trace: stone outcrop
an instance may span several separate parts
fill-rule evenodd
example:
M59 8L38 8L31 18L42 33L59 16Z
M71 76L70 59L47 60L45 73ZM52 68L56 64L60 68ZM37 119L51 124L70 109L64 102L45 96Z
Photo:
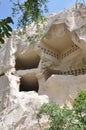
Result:
M26 28L26 33L23 35L22 30L18 31L13 31L12 35L9 39L5 39L5 43L0 49L0 57L1 55L0 64L0 130L41 130L47 127L47 118L43 117L40 124L36 118L36 114L39 108L42 104L53 100L62 106L66 102L70 106L72 105L73 101L76 97L79 90L86 90L86 70L82 68L85 63L86 65L86 8L83 4L79 4L71 8L63 11L57 14L53 14L49 15L45 23L46 27L40 24L40 33L41 31L45 34L40 38L36 31L36 27L33 23L29 28ZM31 44L30 40L31 36L33 39ZM36 35L38 35L38 40L36 36Z
M13 101L12 99L13 104L9 104L9 106L0 113L0 130L43 130L48 126L47 123L48 120L47 117L43 116L39 123L36 114L38 110L43 103L47 103L48 101L48 97L46 96L40 96L35 92L26 92L28 93L21 92L23 93L18 93L16 94L17 98L17 100L15 97Z

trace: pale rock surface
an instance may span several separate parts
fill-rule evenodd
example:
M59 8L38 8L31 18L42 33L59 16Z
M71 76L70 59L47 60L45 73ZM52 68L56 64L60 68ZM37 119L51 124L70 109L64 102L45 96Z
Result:
M36 114L38 110L43 103L48 103L48 97L46 96L39 96L36 92L32 91L34 92L26 92L28 93L23 92L16 94L17 98L15 103L14 104L9 106L4 110L0 113L0 130L45 130L43 129L47 127L47 121L48 121L47 117L43 117L40 121L39 123L38 120L36 116Z
M30 27L26 27L26 32L24 35L21 30L13 31L12 35L9 39L5 39L5 43L0 49L0 106L0 130L44 130L44 127L47 127L47 119L44 115L39 125L39 123L36 117L36 114L38 110L43 103L48 103L50 99L50 101L54 101L61 106L66 102L70 108L74 100L77 96L78 90L86 90L86 71L82 68L85 63L86 65L86 8L83 4L79 3L78 5L66 10L62 11L57 14L53 14L49 15L45 24L44 28L40 22L40 33L42 30L42 39L36 31L36 25L33 23ZM34 39L31 44L30 39L33 36Z
M86 74L84 75L75 76L69 75L64 75L66 76L61 75L57 76L59 75L53 75L46 81L45 86L44 85L42 92L44 89L44 93L49 96L50 100L53 101L57 102L61 107L63 104L63 103L67 103L70 108L72 103L73 104L74 99L77 97L77 92L80 92L80 90L84 90L82 91L86 90Z
M17 99L17 94L19 91L19 83L20 79L19 81L20 78L10 74L11 73L6 73L6 74L0 77L0 111L1 111L7 107L10 106L15 103L16 97Z

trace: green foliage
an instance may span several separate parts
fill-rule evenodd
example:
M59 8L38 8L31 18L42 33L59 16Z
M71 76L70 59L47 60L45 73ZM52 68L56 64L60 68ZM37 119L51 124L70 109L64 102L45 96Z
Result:
M6 17L8 18L2 19L0 21L0 44L4 43L4 38L5 36L10 37L11 35L12 29L9 24L12 23L13 25L13 21L11 17Z
M81 67L84 69L86 69L86 64L85 64Z
M43 116L41 115L46 115L48 116L49 124L49 128L44 129L47 130L86 130L86 92L82 92L82 91L78 94L80 95L76 98L72 109L69 109L65 103L63 107L64 108L60 108L58 104L57 106L57 104L52 102L47 104L43 104L40 109L38 113L37 114L37 118L39 119Z
M78 98L75 99L75 102L73 106L76 114L76 118L78 121L78 125L82 125L80 126L82 129L82 126L84 130L86 130L86 92L81 91L79 94Z
M47 0L23 0L25 1L19 0L9 0L11 1L13 5L12 10L13 10L13 14L14 16L16 15L20 16L18 20L18 26L23 28L27 25L29 24L29 25L33 22L35 22L37 25L38 26L39 21L40 21L44 22L45 20L44 16L43 18L43 14L44 10L46 13L48 10L46 4L49 1ZM7 36L7 37L11 36L12 29L9 24L12 23L13 25L13 21L11 17L8 17L5 19L0 20L0 44L4 43L4 37ZM28 38L29 41L33 42L34 39L38 39L42 34L41 32L40 35L37 35L37 34L33 36L29 37ZM20 36L20 33L19 34Z
M48 11L46 3L49 1L47 0L26 0L22 2L22 0L16 0L16 2L13 2L13 0L9 0L13 3L13 9L12 7L14 17L15 15L19 15L20 13L20 17L18 22L18 26L23 28L25 26L32 23L33 22L39 23L37 22L41 20L43 21L44 19L43 14L44 10L46 13Z

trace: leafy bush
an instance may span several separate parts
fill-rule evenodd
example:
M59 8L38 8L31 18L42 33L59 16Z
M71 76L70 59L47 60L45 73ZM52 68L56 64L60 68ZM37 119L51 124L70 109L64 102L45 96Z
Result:
M44 129L47 130L86 130L86 90L85 92L81 91L78 96L75 100L73 106L73 108L72 109L68 108L66 104L64 104L63 108L60 108L60 106L53 102L45 104L42 105L38 113L37 114L37 118L40 119L42 115L47 115L49 122L49 128Z

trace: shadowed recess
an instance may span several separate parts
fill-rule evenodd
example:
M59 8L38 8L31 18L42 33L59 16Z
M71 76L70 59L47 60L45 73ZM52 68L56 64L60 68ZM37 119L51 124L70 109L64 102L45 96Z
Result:
M37 54L33 53L31 53L31 54L19 56L17 56L16 61L16 65L15 66L16 70L21 70L28 69L37 68L39 64L40 58Z
M20 90L18 91L34 91L38 92L39 88L38 80L37 80L36 76L32 75L31 76L29 75L30 76L26 75L22 77L21 76L20 83L20 89L19 87Z

